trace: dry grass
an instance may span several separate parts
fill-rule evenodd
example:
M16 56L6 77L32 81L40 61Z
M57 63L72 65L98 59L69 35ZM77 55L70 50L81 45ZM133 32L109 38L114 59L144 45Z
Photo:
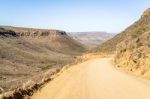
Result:
M116 56L115 58L115 62L117 65L117 67L121 68L134 74L141 77L148 79L150 79L150 9L148 9L142 16L140 20L138 21L124 32L130 35L124 38L127 38L119 44L118 43Z
M116 46L121 42L127 39L133 39L140 36L141 35L147 31L149 31L150 29L150 20L149 22L150 18L150 9L149 9L145 11L143 15L142 15L140 20L136 22L132 25L130 26L122 32L121 33L117 35L113 38L105 42L99 46L94 49L93 52L107 52L114 53L116 50Z
M11 29L17 33L30 33L30 36L25 36L27 35L15 37L11 36L9 37L0 36L0 68L1 66L0 73L0 89L4 90L1 92L5 92L9 90L13 90L17 88L18 87L22 86L22 84L30 79L32 79L36 78L40 79L42 78L41 76L37 77L35 77L35 75L39 75L45 72L50 69L59 69L63 67L64 65L72 63L76 60L76 56L82 55L80 54L86 51L85 50L78 42L77 42L72 39L63 32L54 30L50 30L32 29L19 28L9 27L2 27L7 29ZM35 37L31 36L35 31L39 33L39 35ZM44 31L47 31L48 35L42 36L38 36L43 33L47 33Z

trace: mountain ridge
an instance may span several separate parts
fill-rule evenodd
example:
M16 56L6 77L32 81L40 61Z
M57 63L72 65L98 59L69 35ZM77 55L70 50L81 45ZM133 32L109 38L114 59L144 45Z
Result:
M116 35L116 34L104 32L71 32L67 34L69 35L69 36L78 41L86 46L91 48L95 47L100 44L110 39L115 35Z
M149 16L150 14L150 9L147 9L138 21L137 21L127 28L122 32L118 34L113 38L103 43L93 50L93 52L97 52L101 51L102 52L106 52L115 53L116 47L119 43L123 41L127 38L133 38L133 39L139 36L145 32L150 29L150 20L149 22L150 18Z

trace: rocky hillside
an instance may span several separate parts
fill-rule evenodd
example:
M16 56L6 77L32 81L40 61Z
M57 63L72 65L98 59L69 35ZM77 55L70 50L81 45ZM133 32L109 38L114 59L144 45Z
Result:
M25 28L7 27L0 27L0 78L0 93L2 88L5 91L13 89L21 84L27 80L37 75L40 75L43 71L43 73L49 69L55 68L59 68L66 64L70 63L75 61L75 57L86 51L85 50L83 46L79 43L69 37L66 33L66 32L58 30L54 30L34 29Z
M141 17L141 19L135 23L130 27L123 32L124 33L119 35L125 35L125 36L122 42L117 45L117 50L115 59L115 63L118 65L116 66L125 70L133 73L137 75L139 75L145 78L150 79L150 9L149 9L144 12L144 13Z
M112 36L113 38L115 34L111 33L101 32L74 32L67 34L72 37L74 39L78 41L86 46L91 48L95 47L108 40L112 38Z
M65 54L67 53L72 54L76 54L81 51L84 51L84 49L81 44L70 38L66 33L66 32L58 30L53 30L35 29L23 28L7 27L0 27L3 28L6 30L9 30L14 31L16 36L24 40L33 44L35 44L45 48L51 50L63 53L65 52Z
M104 52L114 52L116 50L116 46L121 42L129 38L133 39L138 37L147 31L150 30L150 14L149 16L150 12L150 9L147 9L141 17L141 18L140 20L136 22L132 25L126 29L121 33L117 35L113 38L105 42L96 48L94 51L98 51L99 53L99 51Z

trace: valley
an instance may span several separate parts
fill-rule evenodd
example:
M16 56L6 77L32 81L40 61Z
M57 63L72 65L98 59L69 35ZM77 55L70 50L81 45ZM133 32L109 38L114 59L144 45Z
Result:
M35 79L35 81L38 81L43 78L44 73L50 69L60 69L66 64L75 62L75 57L79 56L82 53L86 51L86 49L85 48L81 46L81 44L70 38L64 31L54 30L49 30L31 29L27 28L7 27L1 27L0 30L0 68L1 66L0 73L0 87L4 90L0 90L6 92L4 91L12 90L16 88L31 79Z
M114 33L98 32L71 32L73 33L68 33L68 35L77 41L85 45L86 48L91 49L92 49L97 46L114 37L116 34Z
M0 95L0 99L57 99L125 99L147 99L150 94L150 26L150 7L142 14L139 20L134 23L118 34L102 32L67 32L63 30L51 29L45 29L29 28L9 26L0 26Z

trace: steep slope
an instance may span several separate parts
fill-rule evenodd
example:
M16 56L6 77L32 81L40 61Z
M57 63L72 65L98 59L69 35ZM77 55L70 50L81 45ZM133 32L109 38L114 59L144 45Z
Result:
M110 33L102 32L74 32L67 34L74 39L87 46L88 47L92 48L93 47L97 47L95 46L99 45L104 42L112 38L112 36L113 38L115 34L111 33L113 34Z
M21 84L29 79L31 79L35 76L39 75L49 69L54 68L59 68L64 65L70 63L74 61L76 56L79 55L85 51L85 50L81 45L81 44L70 38L64 31L54 30L31 29L26 28L6 27L0 27L0 78L0 86L5 91L13 89L17 86L21 85Z
M130 39L129 41L124 41L117 46L117 54L115 58L115 62L117 65L117 67L122 68L125 70L132 72L137 75L140 75L144 77L145 78L150 79L150 31L145 33L133 40Z
M105 42L99 46L95 49L93 50L97 52L97 51L100 52L98 51L105 52L114 52L116 49L117 44L118 44L128 38L134 39L135 38L141 35L145 32L149 30L150 30L150 19L149 15L150 11L149 11L150 9L147 9L141 17L141 18L140 20L136 22L121 33L117 35L113 38Z
M132 25L129 29L128 31L128 28L125 32L129 34L129 33L133 33L132 34L131 36L127 38L117 46L117 54L115 58L115 62L117 65L117 67L119 67L125 70L133 73L137 75L139 75L145 78L150 79L150 9L146 10L139 21L134 24L134 28ZM131 32L132 31L134 32Z

